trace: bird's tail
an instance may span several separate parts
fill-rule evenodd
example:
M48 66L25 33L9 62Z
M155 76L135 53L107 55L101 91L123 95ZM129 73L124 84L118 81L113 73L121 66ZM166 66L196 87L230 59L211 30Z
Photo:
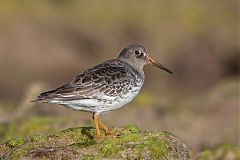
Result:
M31 101L29 102L38 103L50 103L53 98L52 95L53 92L55 92L55 90L51 91L50 91L42 93L38 96L36 100Z
M50 103L50 100L49 99L39 98L38 99L30 101L32 103Z

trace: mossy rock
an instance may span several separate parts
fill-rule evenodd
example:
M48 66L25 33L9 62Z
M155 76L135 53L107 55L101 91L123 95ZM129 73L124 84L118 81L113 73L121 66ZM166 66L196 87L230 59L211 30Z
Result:
M113 135L109 135L101 138L95 138L95 129L91 127L70 128L61 132L47 136L31 136L25 139L16 139L18 138L11 139L0 145L0 159L71 159L160 159L164 160L173 159L180 159L185 160L190 159L189 154L188 147L175 136L167 132L145 132L141 131L135 126L130 125L119 128L113 128ZM104 135L103 130L102 133Z

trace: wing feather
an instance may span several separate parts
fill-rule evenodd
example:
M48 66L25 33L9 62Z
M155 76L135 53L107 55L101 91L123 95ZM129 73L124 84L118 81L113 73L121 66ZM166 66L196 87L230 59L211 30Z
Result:
M128 92L130 85L133 80L128 71L125 65L115 60L111 60L104 63L87 70L79 75L71 82L54 90L42 93L38 98L38 100L44 100L49 101L54 100L65 101L72 100L91 99L95 98L96 99L106 99L111 98L122 92Z

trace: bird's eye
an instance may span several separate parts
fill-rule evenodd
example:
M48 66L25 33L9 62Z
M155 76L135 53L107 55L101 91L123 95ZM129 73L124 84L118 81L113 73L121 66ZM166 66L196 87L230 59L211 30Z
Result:
M140 51L135 51L135 55L136 54L138 58L140 58L144 56L144 53L138 52Z
M140 52L139 51L135 51L136 56L137 55L140 55Z

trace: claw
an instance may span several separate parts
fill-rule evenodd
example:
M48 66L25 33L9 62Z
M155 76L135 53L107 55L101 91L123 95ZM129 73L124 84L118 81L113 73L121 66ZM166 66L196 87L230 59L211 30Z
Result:
M100 132L99 127L103 128L105 132L105 135L112 135L113 133L114 132L110 131L106 125L102 123L98 117L98 114L94 113L93 115L93 119L96 127L96 137L102 137L104 136L100 136Z

